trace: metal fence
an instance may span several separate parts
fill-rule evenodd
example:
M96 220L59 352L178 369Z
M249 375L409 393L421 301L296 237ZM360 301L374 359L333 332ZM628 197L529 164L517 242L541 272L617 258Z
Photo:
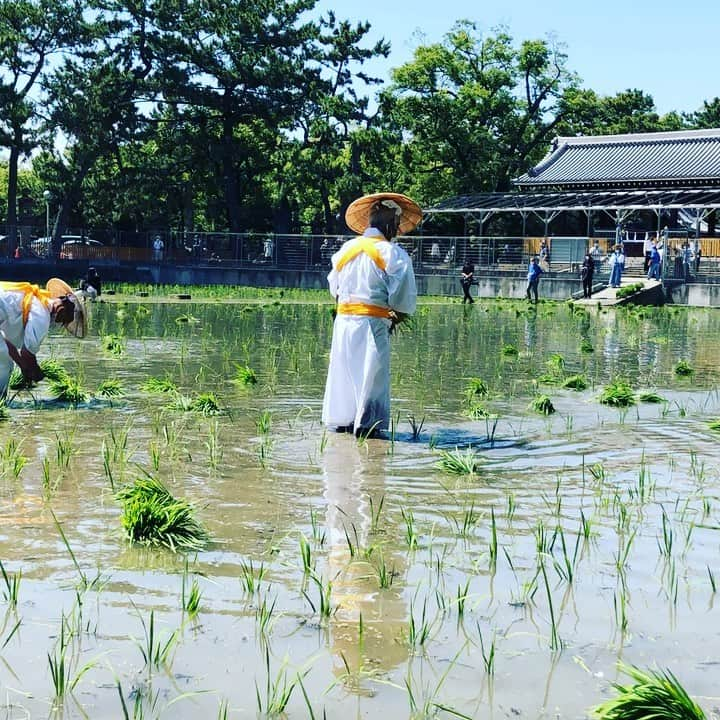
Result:
M232 268L252 267L288 270L328 270L331 257L350 236L160 231L136 232L112 230L69 228L62 237L59 260L79 260L97 264L122 263L138 266L157 263L194 266L216 265ZM577 275L584 255L597 239L604 259L612 250L614 237L482 237L469 236L404 236L398 239L412 259L416 273L426 275L438 274L457 275L465 262L471 262L478 270L524 272L531 257L538 254L543 239L550 246L550 255L544 269L557 273ZM10 247L8 228L0 225L0 257L21 259L50 257L51 241L44 236L45 228L18 227L16 246ZM664 275L672 277L686 277L691 280L698 273L694 268L688 273L670 257L664 264ZM713 274L720 272L716 258L704 256L700 273ZM599 277L610 272L605 258L595 270ZM642 257L628 257L629 265L642 263Z

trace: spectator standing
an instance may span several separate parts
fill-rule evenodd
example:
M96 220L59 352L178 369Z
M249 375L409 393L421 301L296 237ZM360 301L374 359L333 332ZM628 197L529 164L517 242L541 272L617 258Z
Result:
M470 291L471 287L474 283L474 272L475 266L471 261L466 259L462 267L461 274L461 285L464 293L462 301L464 305L467 301L472 305L474 302Z
M646 275L649 271L651 260L651 255L652 249L655 244L651 238L648 232L646 232L643 247L644 260L643 271Z
M609 261L611 269L610 283L610 287L615 288L619 288L621 285L622 274L625 266L625 256L621 245L616 245L613 254L610 256Z
M699 272L699 268L702 254L702 250L698 239L696 238L693 242L692 251L692 255L694 270L696 274Z
M682 247L683 271L683 278L686 282L690 277L690 270L692 259L692 251L689 242L686 241Z
M583 285L583 298L591 298L592 293L594 269L595 265L593 258L590 253L587 253L584 258L581 268L581 277Z
M544 271L550 269L550 249L546 239L542 239L539 252L539 259L541 266Z
M152 247L153 249L153 260L156 262L162 262L164 253L164 242L161 236L157 235L154 239Z
M661 257L659 251L655 242L652 242L649 254L649 267L647 275L647 279L653 279L660 280Z

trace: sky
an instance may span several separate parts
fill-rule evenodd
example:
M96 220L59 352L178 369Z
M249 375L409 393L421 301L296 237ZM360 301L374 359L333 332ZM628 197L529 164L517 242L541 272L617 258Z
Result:
M333 9L338 18L370 22L373 29L370 36L374 40L382 37L391 42L391 57L367 66L385 81L389 81L389 70L411 59L414 48L422 42L439 42L457 19L474 20L482 32L490 32L499 25L505 26L518 45L522 40L554 37L566 46L568 69L580 75L583 86L603 95L613 95L629 88L640 89L652 96L658 111L663 114L673 110L691 112L700 109L704 101L720 96L719 52L717 40L720 23L720 0L595 0L591 2L571 2L566 0L365 0L319 0L316 10Z

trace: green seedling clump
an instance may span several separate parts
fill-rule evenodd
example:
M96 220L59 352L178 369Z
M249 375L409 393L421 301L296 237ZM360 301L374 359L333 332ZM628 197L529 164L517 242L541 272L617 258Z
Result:
M120 355L124 352L124 346L122 338L117 335L112 334L102 337L102 348L111 354Z
M150 376L145 382L142 387L145 392L162 394L163 393L178 393L178 387L174 382L167 378L160 378Z
M236 369L235 382L245 386L254 385L258 382L256 373L252 368L246 365L242 366L236 363Z
M618 289L616 293L616 298L624 298L634 294L638 292L644 288L644 284L642 282L638 282Z
M548 415L553 414L555 410L554 406L549 396L542 394L533 399L530 404L530 408L536 412L541 414Z
M631 685L612 684L620 695L594 708L593 715L600 720L684 720L705 720L705 715L701 708L692 700L673 674L669 671L661 672L645 672L637 668L621 665L620 669L635 682Z
M464 392L466 399L470 402L477 398L486 398L489 394L489 387L485 381L476 377L474 377L469 379Z
M615 380L609 385L605 387L600 396L599 403L614 407L627 407L635 404L635 397L632 389L629 384L621 380Z
M694 369L688 362L684 360L680 360L675 367L674 371L676 375L681 376L688 376L694 374Z
M185 499L176 499L159 479L148 476L135 479L134 483L120 490L116 496L122 505L121 523L129 539L133 542L153 546L166 547L173 551L191 551L203 549L209 540L209 534L202 524L196 519L194 507Z
M70 403L74 405L87 401L89 396L87 392L82 387L78 381L68 376L57 380L52 380L50 384L50 391L57 400Z
M716 431L720 431L720 419L716 419L718 420L711 421L709 424L709 428Z
M588 382L584 375L574 375L569 377L562 383L562 387L571 389L579 391L585 390L588 386Z
M586 338L583 338L580 345L580 351L584 353L594 353L594 348L590 340Z
M653 391L643 391L639 393L638 398L641 402L652 403L658 404L666 402L665 398Z
M110 399L120 397L124 395L124 390L121 381L114 379L108 379L103 381L98 388L97 394Z
M222 410L218 400L214 393L210 392L200 394L191 402L191 409L195 411L200 412L204 415L214 415L221 414Z
M479 458L476 452L471 448L463 451L457 448L453 451L441 451L441 457L439 463L439 467L446 472L450 474L461 475L474 475L479 469Z
M510 357L518 357L519 352L516 346L512 344L505 344L502 348L502 355Z

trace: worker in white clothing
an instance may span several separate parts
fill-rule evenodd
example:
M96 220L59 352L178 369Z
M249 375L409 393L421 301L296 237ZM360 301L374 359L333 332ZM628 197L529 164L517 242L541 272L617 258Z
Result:
M339 431L353 432L358 436L378 433L388 429L390 416L390 334L394 326L415 311L417 291L411 260L403 248L391 241L399 234L408 232L415 228L422 218L421 208L408 197L394 193L377 193L360 198L349 205L345 218L346 224L360 236L347 241L332 257L332 269L328 277L330 291L337 303L328 374L322 412L323 423Z
M40 346L49 330L51 321L61 324L72 334L79 338L84 336L86 327L83 303L69 285L55 277L48 281L46 290L26 282L0 282L0 333L4 342L0 342L0 400L5 398L14 364L18 366L25 378L32 382L37 382L44 376L36 358Z

